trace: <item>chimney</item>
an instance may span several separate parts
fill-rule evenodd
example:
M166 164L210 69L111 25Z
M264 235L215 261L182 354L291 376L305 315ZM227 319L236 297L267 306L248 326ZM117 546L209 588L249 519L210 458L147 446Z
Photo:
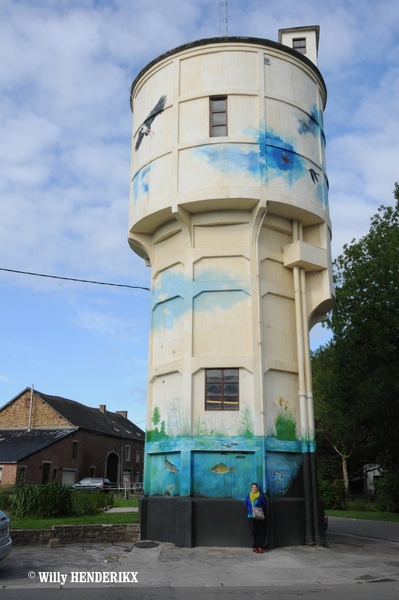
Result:
M116 414L118 414L122 416L127 419L128 411L116 411Z
M103 404L99 406L99 410L104 413L106 412L106 405Z

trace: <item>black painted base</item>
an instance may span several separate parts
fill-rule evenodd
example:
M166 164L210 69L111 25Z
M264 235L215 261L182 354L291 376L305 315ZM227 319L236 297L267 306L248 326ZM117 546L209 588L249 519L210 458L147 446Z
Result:
M252 547L252 536L248 526L246 511L243 502L228 498L222 499L191 497L141 496L140 504L141 539L173 543L179 547L209 546L230 547ZM305 511L303 498L281 498L268 501L267 519L263 529L265 547L270 550L279 547L301 545L305 543ZM323 516L323 504L319 500L319 514L321 518L319 528L322 533L320 543L325 544Z

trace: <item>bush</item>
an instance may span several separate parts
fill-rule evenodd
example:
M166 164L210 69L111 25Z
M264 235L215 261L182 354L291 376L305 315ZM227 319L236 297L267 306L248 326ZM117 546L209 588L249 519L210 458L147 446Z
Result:
M399 473L386 473L380 478L374 478L374 482L376 505L379 510L386 512L399 512Z
M340 479L335 479L331 481L321 479L318 482L319 492L319 496L323 501L326 509L330 509L341 510L345 509L345 487L343 481Z
M72 510L71 489L67 486L56 482L52 482L41 487L35 484L19 486L15 486L10 495L11 497L10 509L12 514L15 518L27 518L44 519L54 517L61 517L70 515Z
M0 486L0 508L3 510L9 510L11 506L11 489Z
M15 519L44 519L73 516L93 515L106 506L114 506L113 494L80 492L76 492L70 487L54 481L42 486L34 484L14 486L8 489L0 489L0 506L8 510Z
M93 515L98 513L98 511L108 506L114 506L114 499L113 494L109 493L107 494L103 492L91 492L75 491L72 495L72 514L78 516Z

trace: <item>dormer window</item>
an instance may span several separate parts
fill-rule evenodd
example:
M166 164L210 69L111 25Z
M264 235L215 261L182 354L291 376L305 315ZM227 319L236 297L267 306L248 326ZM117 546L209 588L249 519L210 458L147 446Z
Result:
M306 54L306 38L294 38L293 41L293 49L302 54Z

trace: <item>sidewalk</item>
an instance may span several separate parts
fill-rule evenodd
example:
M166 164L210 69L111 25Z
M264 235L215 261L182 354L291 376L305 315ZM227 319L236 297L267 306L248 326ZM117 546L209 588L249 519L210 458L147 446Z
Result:
M65 588L90 587L86 584L71 583L71 573L76 571L95 572L135 572L137 579L136 587L186 587L195 588L212 586L221 587L243 587L260 586L353 584L386 580L396 583L399 579L399 544L379 541L332 533L327 534L327 547L311 547L303 546L277 549L260 555L253 553L251 548L221 548L213 547L177 548L170 544L160 543L149 548L141 548L130 543L80 545L55 548L39 547L22 547L14 548L10 558L0 563L1 584L7 588L37 588L43 586L39 579L39 571L67 573ZM30 579L27 575L28 571L36 574ZM47 587L60 585L48 583Z

